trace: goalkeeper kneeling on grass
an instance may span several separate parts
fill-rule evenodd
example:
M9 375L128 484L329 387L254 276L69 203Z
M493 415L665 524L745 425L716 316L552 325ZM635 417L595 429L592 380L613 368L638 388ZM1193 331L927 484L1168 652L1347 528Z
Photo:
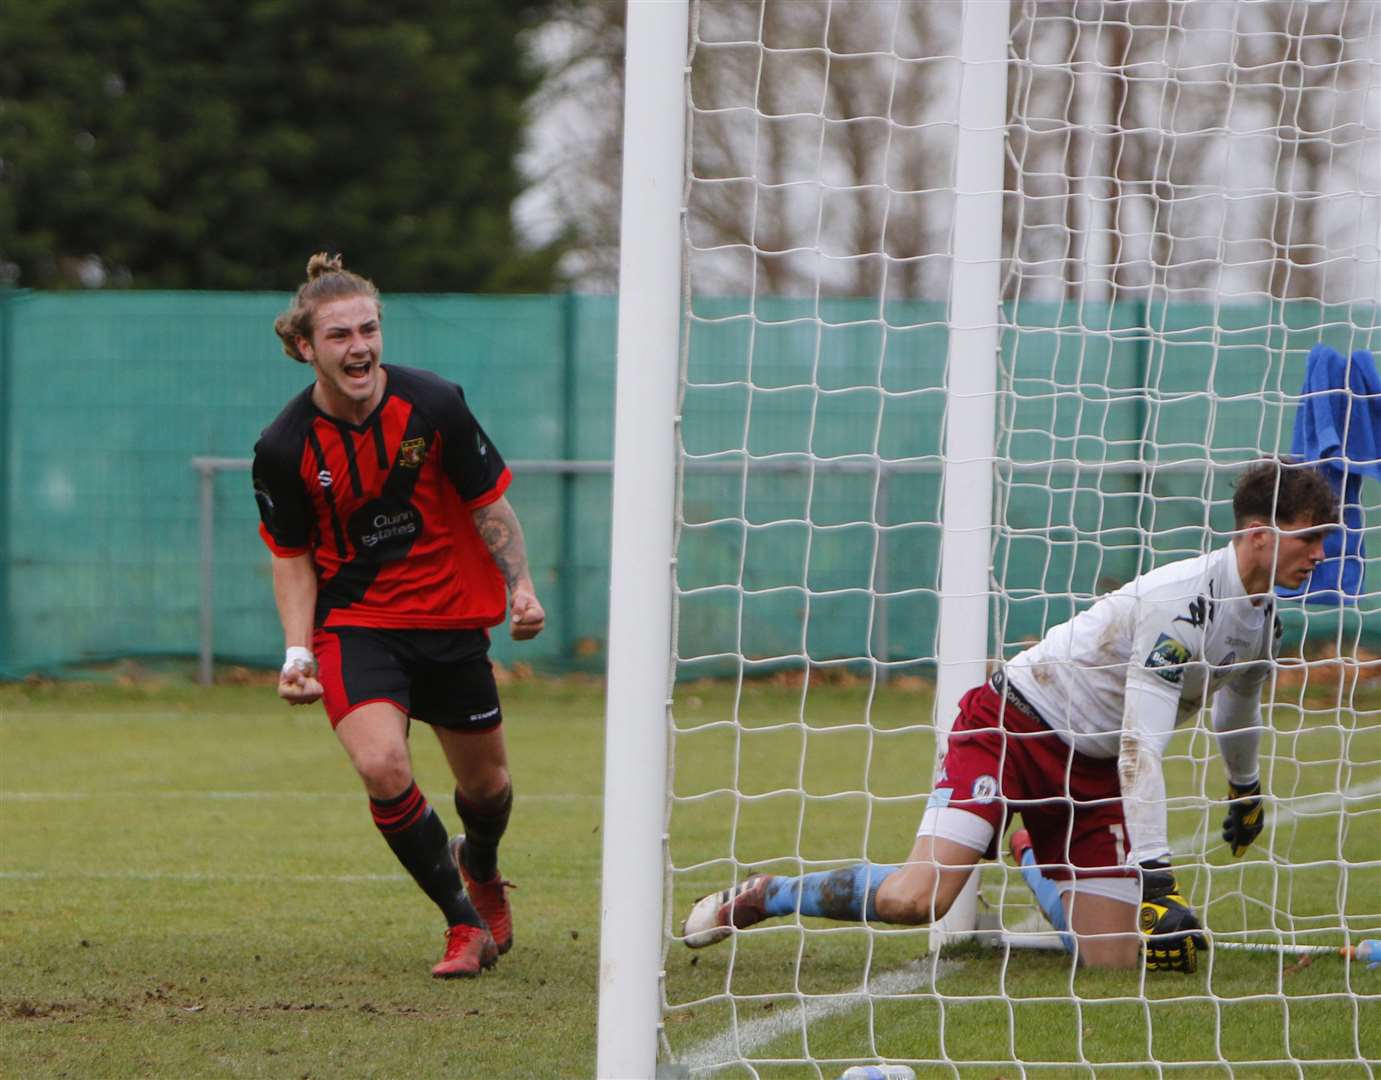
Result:
M1209 704L1232 799L1223 834L1238 857L1263 829L1259 773L1260 695L1277 652L1281 624L1274 611L1273 587L1299 588L1322 559L1324 532L1339 520L1338 500L1325 476L1309 467L1271 459L1249 466L1235 487L1233 541L1210 554L1161 566L1109 594L1006 664L990 681L965 694L911 854L902 866L869 864L796 876L757 875L696 901L682 928L686 945L703 948L767 918L796 915L922 926L945 915L981 858L993 858L1011 812L1021 813L1025 830L1018 856L1051 924L1069 932L1081 963L1099 967L1131 968L1143 954L1147 969L1193 972L1206 942L1199 919L1177 887L1170 857L1162 754L1173 731Z

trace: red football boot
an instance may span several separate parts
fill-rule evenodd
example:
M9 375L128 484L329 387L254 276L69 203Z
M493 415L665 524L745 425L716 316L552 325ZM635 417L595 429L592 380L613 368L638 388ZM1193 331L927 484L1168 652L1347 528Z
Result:
M463 924L458 924L447 929L447 945L444 957L432 970L433 977L442 978L465 978L477 976L482 970L491 968L496 964L499 953L492 936L486 928Z
M490 930L500 955L509 951L513 943L513 933L511 908L506 895L506 890L516 887L496 872L493 878L486 882L479 882L470 875L463 859L464 835L460 834L450 840L450 854L461 875L468 896Z

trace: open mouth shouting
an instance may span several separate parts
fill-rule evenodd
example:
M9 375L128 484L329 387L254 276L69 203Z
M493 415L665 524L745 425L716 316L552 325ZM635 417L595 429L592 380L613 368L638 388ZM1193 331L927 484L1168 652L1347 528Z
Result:
M359 389L364 389L370 384L375 365L373 359L365 359L344 364L342 369L347 381Z

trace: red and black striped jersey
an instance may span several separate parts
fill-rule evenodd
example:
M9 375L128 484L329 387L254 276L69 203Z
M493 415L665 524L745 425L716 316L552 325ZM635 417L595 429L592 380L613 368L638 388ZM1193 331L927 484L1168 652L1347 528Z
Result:
M357 425L328 416L314 405L310 386L295 398L263 433L254 450L253 481L261 517L260 536L275 555L285 558L311 552L319 578L315 625L432 629L490 627L504 620L506 607L505 581L477 529L471 512L500 498L511 480L506 464L468 408L460 387L426 371L386 364L387 382L382 401L364 423Z

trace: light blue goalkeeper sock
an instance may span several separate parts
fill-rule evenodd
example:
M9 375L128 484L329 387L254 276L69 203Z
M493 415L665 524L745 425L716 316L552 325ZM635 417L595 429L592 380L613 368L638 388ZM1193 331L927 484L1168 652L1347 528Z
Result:
M1030 847L1022 851L1020 873L1052 927L1061 933L1061 940L1066 952L1072 952L1073 942L1068 932L1068 925L1058 886L1053 880L1045 877L1037 867L1034 852Z
M884 880L899 868L895 866L862 863L855 866L833 871L821 871L799 876L774 876L766 891L764 909L768 916L784 916L796 913L845 921L875 920L877 916L875 902L878 889Z

